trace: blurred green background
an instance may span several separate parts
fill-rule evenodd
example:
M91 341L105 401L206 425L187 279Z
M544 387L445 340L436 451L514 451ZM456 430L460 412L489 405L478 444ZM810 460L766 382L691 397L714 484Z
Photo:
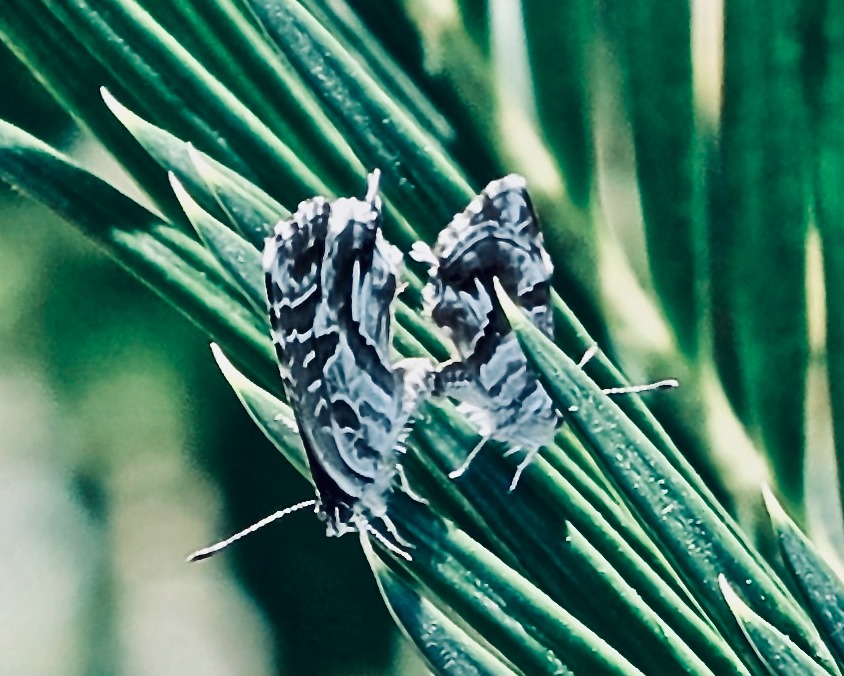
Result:
M0 433L0 673L11 675L181 674L224 675L413 673L420 669L413 654L398 637L355 538L329 540L308 515L262 531L213 561L188 566L183 555L289 504L310 497L312 491L250 421L211 358L206 337L45 208L0 186ZM0 53L0 71L9 87L0 101L0 116L54 143L126 190L109 158L99 155L5 48ZM347 620L366 616L366 625Z

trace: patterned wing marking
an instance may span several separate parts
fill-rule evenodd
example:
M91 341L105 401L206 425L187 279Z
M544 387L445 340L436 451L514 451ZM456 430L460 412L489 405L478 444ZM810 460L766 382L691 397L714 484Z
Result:
M277 225L274 236L267 240L264 258L271 325L284 384L300 429L317 491L317 513L326 521L328 534L338 536L374 518L386 518L387 501L397 472L398 446L429 382L430 365L407 368L389 363L392 307L402 255L384 240L380 233L381 203L378 193L378 172L372 172L365 200L342 198L329 203L320 198L304 202L290 219Z
M442 326L451 326L457 348L467 355L473 352L477 334L483 328L475 317L481 313L481 308L473 309L473 305L487 300L478 298L476 288L478 281L486 290L488 297L493 298L492 277L498 277L504 289L546 335L554 334L550 307L550 284L553 267L544 248L536 217L522 177L511 175L489 184L439 235L435 249L436 265L432 275L433 287L429 294L431 315Z
M540 448L550 442L560 421L552 402L529 365L497 302L492 281L497 277L508 294L546 335L554 334L550 306L550 285L553 268L542 242L542 236L522 177L511 175L489 184L440 234L432 252L419 247L413 251L415 259L430 263L430 281L425 291L426 306L435 322L448 331L455 345L459 361L440 370L436 376L435 390L457 399L460 409L478 428L482 437L495 439L527 452L527 463Z

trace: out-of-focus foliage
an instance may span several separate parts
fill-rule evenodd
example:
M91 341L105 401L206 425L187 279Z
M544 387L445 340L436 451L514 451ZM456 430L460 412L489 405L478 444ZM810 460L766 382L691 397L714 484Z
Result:
M367 169L383 171L387 237L406 251L417 238L428 241L488 180L514 170L526 176L554 263L556 340L545 339L502 295L500 299L518 339L567 422L511 495L507 490L517 460L490 443L463 478L446 477L478 440L475 429L446 401L428 401L408 444L407 473L427 507L396 495L389 509L401 533L414 545L409 563L367 544L366 560L353 541L321 542L305 517L237 546L238 571L274 631L278 669L298 673L387 670L390 635L385 612L371 609L375 583L360 577L367 559L393 617L432 669L444 673L840 673L841 588L835 562L818 553L841 531L829 434L840 431L839 362L844 346L836 302L841 254L839 181L844 154L839 116L844 77L844 14L834 3L712 4L475 1L199 0L12 0L0 13L1 39L58 104L54 126L10 110L0 125L0 178L55 210L219 344L214 357L246 410L272 444L306 475L266 336L259 249L273 223L311 195L358 195ZM14 248L41 252L40 264L11 266L20 285L40 283L43 303L18 303L16 312L41 325L26 350L71 413L98 390L107 396L75 414L82 441L67 465L82 490L73 500L92 545L97 590L86 611L93 636L123 637L120 557L143 561L148 552L119 545L142 527L116 518L132 463L148 456L150 486L202 483L177 449L189 447L226 497L228 524L246 524L307 494L222 394L197 335L134 284L103 281L118 273L100 263L70 265L56 229L41 227ZM408 292L397 303L395 349L404 356L447 357L442 335L419 315L419 270L410 264ZM626 380L676 376L683 386L670 394L608 399L600 390ZM98 652L80 636L85 667L107 672L126 665L119 648ZM127 391L139 415L110 411ZM759 519L763 484L781 496L765 495L772 524ZM576 363L596 339L602 350L582 370ZM105 148L117 162L97 162L85 153ZM771 529L778 547L755 547ZM200 495L184 511L209 502Z
M0 199L0 321L1 499L4 515L3 537L9 549L0 566L5 583L0 613L0 672L52 674L182 673L193 674L352 673L405 672L411 663L394 646L396 637L365 562L354 540L328 541L309 520L290 520L282 534L268 531L243 544L224 568L190 567L182 560L189 549L231 527L253 521L309 492L289 466L269 448L215 368L206 338L47 209L3 187ZM58 140L105 176L118 177L117 167L93 147L92 140L68 128L69 121L28 78L18 95L1 100L2 115ZM372 632L356 636L333 618L364 611ZM3 72L28 72L7 55ZM5 107L15 102L20 112Z

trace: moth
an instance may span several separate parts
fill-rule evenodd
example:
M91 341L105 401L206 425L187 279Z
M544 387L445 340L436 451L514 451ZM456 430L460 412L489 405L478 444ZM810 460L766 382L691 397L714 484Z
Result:
M508 455L524 449L525 457L518 467L509 490L515 488L523 471L531 462L540 448L550 442L562 418L530 366L498 303L493 287L493 279L497 277L506 292L547 336L553 336L553 321L550 304L551 277L553 270L523 178L514 174L492 182L440 232L433 250L417 244L411 254L417 261L429 263L429 281L424 291L426 308L435 322L449 334L456 351L456 359L442 366L435 377L435 393L452 397L459 402L458 408L477 426L482 440L452 477L461 475L486 441L493 438L509 445Z
M482 439L451 477L462 475L487 440L494 439L510 446L505 456L525 451L509 487L514 491L522 474L543 446L549 445L563 419L530 366L501 309L492 284L496 277L507 294L548 338L553 338L553 319L551 307L551 281L553 269L523 177L513 174L491 182L440 233L432 250L419 242L410 253L415 260L429 264L429 281L424 290L426 308L435 322L449 334L456 351L456 358L440 367L435 380L434 392L458 400L459 408L477 427ZM677 385L676 381L661 381L655 384L605 390L609 395ZM595 352L593 348L580 361L582 367Z
M399 541L386 509L400 469L399 454L414 413L432 386L432 365L425 359L408 359L392 364L390 359L392 303L397 291L403 254L385 240L381 232L380 172L376 170L369 175L365 199L343 198L331 201L318 197L301 203L292 218L279 222L265 244L263 260L271 331L284 389L294 414L316 489L316 498L283 510L224 542L193 555L201 559L267 522L303 507L314 506L318 517L326 523L327 536L338 537L350 531L380 535L369 523L378 518ZM383 539L395 552L405 553Z

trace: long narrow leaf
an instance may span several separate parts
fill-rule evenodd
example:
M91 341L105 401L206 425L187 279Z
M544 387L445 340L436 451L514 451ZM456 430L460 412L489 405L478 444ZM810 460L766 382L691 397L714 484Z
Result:
M172 172L170 178L174 191L187 216L208 249L230 277L232 282L243 294L254 310L257 317L262 318L266 313L266 300L263 285L263 272L261 266L244 254L248 252L253 258L258 258L258 252L251 248L248 243L209 214L191 197Z
M176 225L180 225L180 211L166 180L152 160L139 148L123 142L124 137L120 126L98 98L97 90L102 85L118 86L105 68L90 56L73 32L39 3L26 0L9 0L0 14L0 37L62 106L79 122L105 144L134 179ZM121 91L121 96L136 98L128 91Z
M190 144L141 118L117 100L106 88L102 88L101 93L106 106L133 137L165 171L174 173L206 211L221 219L227 214L223 201L208 185L209 181L200 169L207 167L206 174L214 176L222 191L242 193L248 196L252 209L241 217L235 227L241 224L251 234L256 231L255 240L262 239L267 236L269 229L266 224L287 215L287 210L261 190L235 172L197 150Z
M238 371L217 344L212 344L211 349L215 360L222 373L250 416L265 435L303 477L311 479L306 456L298 431L292 409L280 400L251 381Z
M591 198L594 154L590 114L590 100L588 66L596 18L592 4L586 0L572 0L562 3L551 0L533 0L522 3L527 43L531 64L531 71L539 118L544 136L554 153L564 176L568 194L574 203L581 208L587 207Z
M141 112L158 125L194 143L199 148L247 178L256 179L261 187L273 194L283 191L286 201L295 203L314 194L328 192L325 184L247 108L133 0L49 0L51 9L74 30L89 51L125 88L144 91Z
M267 367L273 359L265 330L234 296L228 284L224 284L219 266L201 246L110 186L19 129L0 120L0 178L56 211L101 246L122 265L227 348L261 380L265 379ZM220 279L220 287L213 283Z
M440 113L429 99L383 47L346 0L307 0L304 4L310 13L331 33L336 37L353 58L373 72L373 76L399 105L407 109L410 115L443 145L455 140L455 131L448 120Z
M702 604L722 631L729 635L732 619L717 584L717 576L723 573L731 578L749 581L743 591L751 606L767 621L790 636L824 664L835 669L832 656L807 617L746 541L738 537L738 529L722 520L644 435L565 353L561 351L527 320L503 292L499 291L499 300L528 357L542 376L548 392L562 410L570 412L570 421L587 441L634 511L664 548Z
M719 578L720 587L726 601L747 640L768 670L774 676L790 676L801 674L816 676L824 676L829 673L813 660L786 635L764 620L742 601L725 577L723 574Z
M471 637L418 591L383 564L369 547L364 548L383 597L393 617L405 634L415 645L435 673L440 674L463 676L490 674L515 675L514 671Z
M413 561L404 567L433 590L447 603L457 611L519 668L530 674L559 673L567 668L577 673L630 675L641 673L606 643L526 580L464 534L443 522L439 522L418 506L405 504L395 511L403 512L404 506L419 514L416 518L403 518L403 522L414 545Z
M795 585L819 628L838 659L839 666L844 665L844 582L824 560L809 540L804 536L778 503L772 493L766 489L764 493L766 507L772 523L782 557Z
M688 354L696 354L698 337L700 272L697 267L705 261L701 248L703 240L703 205L693 102L690 4L681 2L665 5L655 0L640 0L636 2L615 4L609 12L622 72L632 131L649 260L654 283L681 348Z
M328 186L341 190L350 190L365 171L342 136L329 120L317 100L294 70L266 37L260 26L242 2L235 0L216 0L210 3L203 0L183 0L175 13L168 2L148 7L160 23L180 42L279 138L283 140Z
M706 478L711 481L705 481L669 436L654 414L638 396L623 396L615 399L617 405L648 437L684 477L708 502L713 510L723 517L727 518L728 512L723 503L726 497L716 497L710 485L718 487L722 496L730 496L723 483L726 479L713 471ZM564 301L553 291L552 299L557 337L556 343L568 354L583 354L598 344ZM600 348L584 368L601 387L617 387L631 384ZM680 398L677 405L682 417L689 422L699 416L702 403L697 396ZM709 469L713 468L706 464L708 451L704 445L699 448L683 449ZM682 383L686 383L687 368L669 372ZM746 462L751 465L758 464L757 458L731 457L735 464ZM734 448L733 453L737 454L738 450ZM686 421L686 425L694 424Z
M627 538L635 539L638 531L626 529L622 521L618 532L574 487L538 459L524 474L517 489L511 494L506 493L516 462L508 463L495 456L496 449L488 448L473 463L466 475L457 481L462 491L484 516L496 524L496 534L516 555L520 566L530 578L539 582L546 593L591 627L616 626L622 599L606 597L602 603L596 603L594 594L580 583L580 573L564 543L568 535L564 520L572 521L661 617L673 617L672 627L684 641L695 648L706 662L724 673L741 672L731 648L718 639L707 620L701 619L694 603L688 600L682 585L673 581L674 572L661 569L654 559L636 552L648 549L640 543L633 547ZM447 470L459 465L477 440L477 436L461 418L452 413L449 405L427 406L424 424L418 425L413 437L423 439L425 454Z
M277 45L320 98L337 126L364 163L383 170L385 192L416 227L432 236L470 199L471 191L460 171L445 155L438 142L413 122L379 86L357 61L296 1L248 0Z
M830 1L825 7L823 44L816 47L826 55L827 64L821 87L813 171L817 198L817 220L823 248L823 265L825 288L826 329L828 376L832 409L840 494L844 495L844 446L844 227L844 192L841 188L844 183L844 120L841 115L844 105L844 79L840 75L844 70L844 5Z
M749 423L757 439L761 439L773 464L777 481L787 503L795 510L803 501L804 404L808 358L805 267L807 226L807 131L800 56L798 21L802 5L798 0L785 0L769 6L755 3L725 3L724 91L720 147L722 151L721 172L727 203L717 223L718 241L711 246L713 276L726 275L726 298L715 298L716 309L729 308L736 331L740 373L748 405ZM770 387L772 373L777 373L777 387Z

